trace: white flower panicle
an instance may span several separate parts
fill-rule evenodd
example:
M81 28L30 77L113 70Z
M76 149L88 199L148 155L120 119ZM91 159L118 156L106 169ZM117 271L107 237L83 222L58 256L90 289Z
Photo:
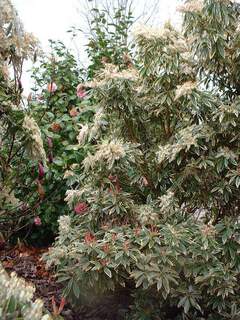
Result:
M194 89L196 89L197 85L197 83L196 82L188 81L183 84L178 86L177 87L175 95L175 100L176 100L183 96L191 94Z
M159 217L158 213L156 213L153 207L149 205L139 205L137 211L138 209L138 215L137 219L141 225L144 225L155 224L159 221Z
M88 154L83 161L83 165L85 169L86 170L88 171L89 169L94 167L96 164L96 159L95 155L91 155L89 152Z
M163 146L159 146L159 151L157 152L157 156L158 162L159 164L166 160L170 162L172 162L176 157L178 153L182 150L189 150L191 146L197 146L198 142L198 139L207 135L208 133L208 128L201 125L193 125L188 127L181 130L176 136L176 138L177 142L172 144L167 144Z
M240 106L239 104L234 102L235 103L229 104L224 104L220 105L218 109L216 110L213 118L214 120L217 118L218 118L220 123L224 123L223 122L224 119L228 119L230 114L234 114L236 118L237 117L240 115ZM232 124L234 126L236 126L237 125L235 121L233 121ZM224 124L222 125L227 125L225 124Z
M163 28L160 28L152 27L142 24L137 24L133 30L133 36L136 38L144 38L149 40L156 39L165 39L170 36L171 36L172 31L170 27L169 29L169 24L165 24Z
M75 175L73 171L71 170L67 170L64 172L63 179L66 179Z
M162 214L169 214L174 213L175 210L178 206L177 201L175 197L173 192L169 190L168 190L166 194L160 197L159 198L159 206Z
M81 166L77 163L74 163L70 165L70 169L73 170L74 170L80 167Z
M69 204L67 205L70 205L77 199L81 198L82 195L85 190L83 189L81 190L67 190L66 192L66 196L64 200Z
M183 37L179 37L179 38L172 39L173 41L171 42L173 42L169 47L174 51L184 54L188 53L189 54L190 54L190 50L189 46L187 42Z
M66 196L64 200L68 203L69 206L71 206L73 202L81 199L84 194L88 194L92 192L92 187L87 185L85 186L79 190L67 190L66 192Z
M105 67L102 72L100 76L102 77L104 82L107 80L114 79L132 80L133 81L138 79L138 71L134 68L133 67L120 71L119 70L118 66L108 63L104 65L106 66Z
M0 3L0 10L1 8L0 15L0 21L8 22L13 19L16 13L10 1L11 0L1 0Z
M99 137L99 133L101 128L104 128L107 123L104 119L104 115L103 110L101 107L96 113L94 117L93 124L91 127L88 124L82 125L77 138L79 145L83 145L87 142L93 140L91 139L96 139Z
M126 155L124 144L121 140L113 139L115 140L109 141L105 141L97 147L97 152L93 155L90 154L84 159L83 164L85 168L85 170L87 170L94 167L98 162L106 162L109 168L113 167L114 162L122 158Z
M204 4L202 0L192 0L188 2L183 5L182 5L178 7L178 11L186 13L188 12L192 13L196 13L201 12L203 8L203 4Z
M62 234L68 234L70 230L71 224L71 218L69 216L63 215L65 216L60 216L59 220L58 218L59 228L59 233Z
M193 55L191 51L190 50L188 51L183 52L182 51L181 56L184 61L193 61Z
M222 157L229 160L236 160L238 159L238 155L236 154L227 147L222 147L220 148L219 149L217 155L216 153L216 158L218 158Z
M82 145L87 141L89 132L89 125L87 124L83 125L81 125L81 128L77 137L77 138L79 145Z
M160 164L165 160L167 159L169 155L171 155L173 156L168 160L171 162L174 159L175 159L175 155L181 150L181 148L180 146L178 147L174 145L174 148L172 145L166 144L168 145L160 146L159 147L159 151L157 153L157 159L159 164ZM174 158L172 160L172 157Z
M69 255L69 251L71 251L67 249L70 247L62 244L60 246L54 247L49 248L48 252L43 255L43 258L46 262L46 268L49 269L52 265L56 265L55 266L61 263L61 259ZM59 244L62 240L62 234L60 234L59 237ZM66 237L65 237L63 241L66 240ZM42 318L41 320L43 320Z
M184 63L180 65L180 69L183 74L188 75L195 75L195 71L191 65L187 63Z
M120 71L118 66L115 65L110 63L106 63L104 64L105 68L101 69L96 78L94 81L84 83L84 87L92 88L96 88L101 87L105 85L110 81L108 80L123 80L134 81L138 80L139 76L139 74L137 70L133 67L128 67L130 68L126 69Z
M165 54L166 51L170 51L168 55L178 54L178 58L173 56L173 59L180 59L179 67L182 73L188 75L192 75L195 73L193 68L194 60L191 50L191 44L190 40L185 38L182 34L173 27L170 22L167 22L163 28L159 29L147 26L142 26L140 25L136 27L134 33L136 38L140 42L144 39L147 43L146 48L149 48L149 40L153 40L152 43L152 49L161 50ZM151 64L152 71L154 69L158 74L159 66L159 61L155 65L154 58ZM144 47L141 43L140 43L140 47Z
M99 133L101 128L104 128L107 123L104 119L105 115L102 108L100 108L96 113L94 117L93 125L89 131L89 140L90 142L93 138L97 139L99 137Z
M26 114L23 123L23 128L29 133L32 140L31 147L31 154L33 159L38 160L42 160L45 164L46 160L46 154L43 145L43 141L42 141L40 129L38 125L35 120L27 115Z
M93 81L89 81L84 83L84 87L89 88L94 88L98 87L98 81L94 80Z
M187 75L191 75L191 76L195 75L196 71L194 69L195 62L194 61L194 57L190 49L185 51L180 52L181 59L183 60L181 64L180 65L180 69L183 74ZM187 48L191 47L189 45L189 44L191 40L188 39L187 44Z

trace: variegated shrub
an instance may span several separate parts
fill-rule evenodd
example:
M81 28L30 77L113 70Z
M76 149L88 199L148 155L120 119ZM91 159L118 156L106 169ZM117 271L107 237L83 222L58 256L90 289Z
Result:
M179 9L184 13L182 31L177 31L169 22L161 29L139 26L135 28L134 35L138 50L137 66L130 65L127 69L120 70L114 65L106 64L105 70L99 74L93 82L84 85L91 90L101 115L92 126L82 126L79 135L79 142L83 149L85 143L92 142L88 156L84 159L78 187L72 183L72 189L67 192L66 200L71 208L75 208L76 216L71 219L62 217L60 221L59 236L54 246L45 257L49 264L57 265L58 279L66 284L66 293L76 297L93 292L116 290L120 286L131 288L135 300L128 319L238 319L240 315L239 261L240 243L239 204L240 170L239 158L240 64L240 31L239 27L240 7L234 0L206 0L202 1L187 1ZM68 179L75 175L74 170Z

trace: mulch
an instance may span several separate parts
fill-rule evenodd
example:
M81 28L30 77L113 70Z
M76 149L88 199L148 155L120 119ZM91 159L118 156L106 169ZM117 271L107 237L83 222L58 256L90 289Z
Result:
M28 282L34 284L36 289L34 299L39 298L43 300L45 308L52 312L54 311L54 304L58 307L60 306L62 299L62 287L56 280L52 272L46 269L44 263L41 259L41 257L48 249L30 247L21 243L13 247L6 247L0 248L0 261L5 269L8 273L15 272L19 276L23 278ZM114 296L106 297L94 306L80 306L77 311L72 309L69 303L66 302L62 311L61 314L65 320L119 320L123 318L118 313L118 309L125 308L129 304L128 299L124 292Z

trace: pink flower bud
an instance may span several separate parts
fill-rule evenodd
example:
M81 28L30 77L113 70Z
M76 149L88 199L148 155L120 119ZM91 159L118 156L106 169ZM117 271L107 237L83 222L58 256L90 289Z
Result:
M84 202L79 202L81 203L77 203L74 208L75 213L80 214L84 214L88 209L88 205Z
M77 87L77 96L82 99L84 99L85 98L87 94L85 90L84 89L83 85L81 84L80 83Z
M49 163L52 163L53 161L53 153L51 152L49 152L48 157Z
M149 183L146 177L142 177L142 182L145 187L146 187L150 184Z
M48 92L53 93L57 90L57 86L55 82L50 82L47 87Z
M91 233L90 232L86 232L85 236L84 237L85 242L86 244L90 244L96 241L96 240L95 236Z
M49 148L52 148L53 147L53 143L52 138L48 137L47 136L47 140Z
M38 177L40 181L44 176L45 173L43 164L40 162L38 164Z
M25 211L29 209L29 205L27 203L23 202L20 208L22 211Z
M42 222L40 217L38 216L37 215L34 219L34 224L37 226L41 226Z

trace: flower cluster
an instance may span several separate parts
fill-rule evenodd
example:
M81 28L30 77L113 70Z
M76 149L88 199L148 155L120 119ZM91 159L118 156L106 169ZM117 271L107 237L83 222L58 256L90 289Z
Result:
M88 137L89 133L89 131L90 129L88 124L84 124L86 125L81 125L81 128L77 137L77 138L79 145L83 145L86 141Z
M90 154L84 159L83 164L85 168L85 170L89 170L89 169L94 167L97 163L102 162L106 162L109 168L113 167L114 162L126 156L125 146L123 142L120 140L114 139L110 141L107 140L102 142L102 144L98 145L97 148L97 152L93 155Z
M161 211L161 214L166 215L168 215L175 212L175 209L178 208L177 200L174 194L171 190L167 190L169 191L158 199L159 201L159 207Z
M143 225L149 225L154 224L154 225L158 223L159 219L159 215L158 214L151 205L142 205L138 207L138 213L139 213L137 218L140 224Z
M88 210L88 205L84 202L79 202L75 205L74 209L75 213L79 214L80 215L81 215L87 212Z
M217 109L215 113L214 118L218 118L220 122L222 122L224 118L228 118L232 115L235 115L233 116L238 117L240 113L240 105L237 103L233 103L229 104L221 104L218 109Z
M58 220L59 226L59 230L60 234L67 234L69 232L71 224L71 220L69 216L63 215L65 216L60 216Z
M66 170L64 173L63 179L66 179L75 175L73 171L71 170Z
M64 200L68 203L69 207L70 206L74 203L73 202L80 200L84 193L88 193L91 189L92 188L86 186L86 187L80 189L82 190L67 190L66 192L66 196Z
M107 64L106 62L105 67L99 76L103 79L102 81L103 85L106 81L113 79L117 79L134 81L138 79L138 72L135 68L131 67L127 69L120 71L119 70L118 66L108 63Z
M144 60L144 64L148 71L148 73L154 74L158 76L158 82L164 81L164 75L163 73L167 66L173 68L171 73L175 72L175 66L180 72L179 74L191 76L192 79L195 74L194 67L195 63L193 54L191 50L191 38L187 38L180 32L172 26L170 22L168 22L161 28L157 28L146 26L138 26L134 34L138 43L141 48L140 52L143 58L149 55L153 58ZM160 58L157 62L154 58L154 51L161 53ZM173 62L170 65L170 60ZM169 72L165 75L168 76Z
M163 28L156 28L141 24L137 24L133 30L133 34L135 38L137 38L141 37L149 40L154 39L167 39L172 33L171 29L170 29L168 24L165 24Z
M10 0L1 0L0 5L0 62L0 66L4 67L4 63L2 66L2 61L5 61L6 56L11 47L15 49L15 54L19 57L27 59L28 58L32 58L36 50L39 50L38 45L38 40L32 35L34 34L24 32L22 24L18 17L17 13Z
M178 7L178 10L181 12L187 13L188 12L194 13L201 12L203 8L203 1L201 0L190 0L189 2L185 3L185 4Z
M216 154L216 158L220 158L221 157L227 160L233 160L233 161L238 159L238 155L231 150L227 147L223 147L219 148L217 153Z
M31 154L33 159L43 161L45 164L46 160L46 154L43 145L43 141L42 141L40 129L38 125L35 120L27 115L26 114L23 123L23 128L29 133L32 140L31 146L30 151L31 149Z
M196 89L197 85L197 83L196 82L188 81L186 82L181 85L177 86L176 92L175 95L175 100L176 100L183 96L191 94L194 89Z
M71 205L73 202L75 200L81 197L83 193L83 191L81 190L67 190L66 192L66 196L64 200L69 204L67 205Z
M178 37L172 37L172 44L169 45L169 48L173 49L172 50L182 54L183 55L190 54L190 49L188 43L184 37L180 36Z
M169 162L172 162L176 157L181 150L189 150L191 146L197 146L198 144L198 139L202 137L205 137L207 130L207 128L202 126L203 125L193 125L188 127L181 130L176 136L176 138L177 142L172 144L168 144L159 147L159 151L157 152L158 162L159 164L163 162L164 160L168 159Z
M50 82L47 86L47 91L50 93L54 93L57 89L57 84L54 82Z
M38 216L37 215L34 219L34 224L37 226L41 226L42 224L41 218Z
M93 139L97 139L99 135L100 129L105 127L106 123L105 119L104 121L104 115L103 110L101 107L95 114L92 126L87 125L89 124L82 125L77 138L79 144L82 145L86 143L87 141L91 141Z
M83 99L86 97L87 93L85 90L85 86L83 84L79 84L77 87L77 94L78 98Z

